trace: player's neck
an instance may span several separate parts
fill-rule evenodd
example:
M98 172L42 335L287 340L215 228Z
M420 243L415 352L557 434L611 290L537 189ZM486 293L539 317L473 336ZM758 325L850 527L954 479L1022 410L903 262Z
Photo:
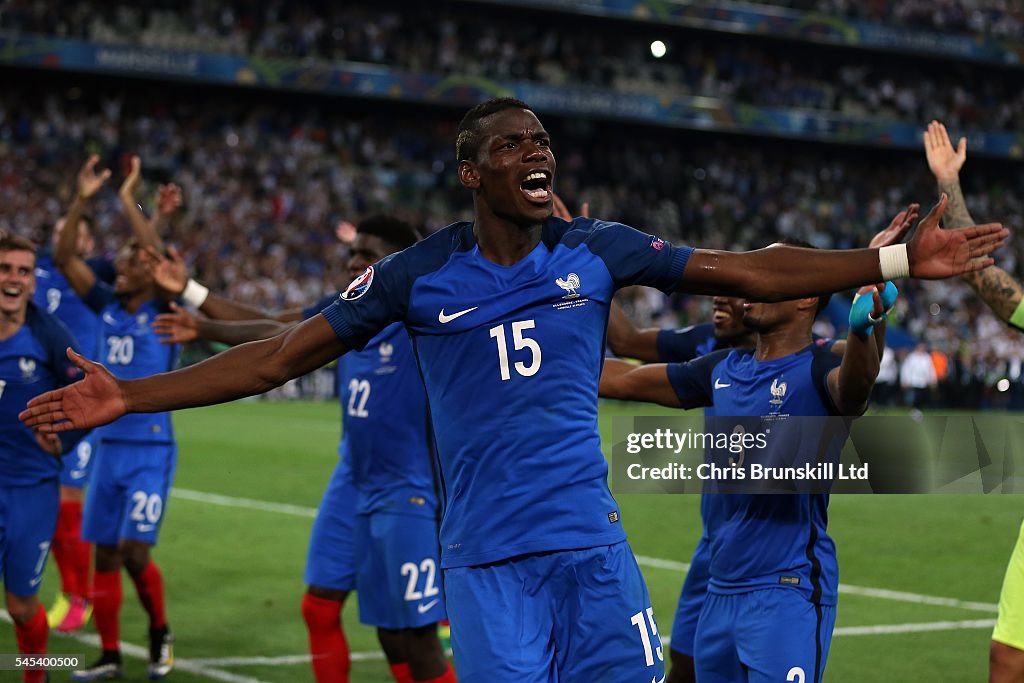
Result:
M0 313L0 341L8 339L18 332L24 324L26 317L26 308L22 308L17 311Z
M481 254L494 263L504 266L514 265L527 256L536 246L540 240L542 224L523 227L490 212L482 211L478 209L473 229Z
M755 358L760 361L773 360L797 353L811 343L812 339L810 332L806 328L791 326L780 326L771 330L758 332L755 350Z
M146 288L135 293L123 295L119 297L119 302L122 308L129 314L134 314L142 305L156 296L154 291L150 288Z

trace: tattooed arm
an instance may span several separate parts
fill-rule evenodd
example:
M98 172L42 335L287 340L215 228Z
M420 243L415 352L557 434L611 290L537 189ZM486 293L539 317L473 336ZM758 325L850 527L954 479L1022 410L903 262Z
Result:
M956 228L974 225L974 221L968 212L959 180L959 172L966 159L966 138L961 138L956 149L954 149L945 126L933 120L929 125L924 135L924 145L929 166L938 183L939 189L948 195L949 201L945 217L947 227ZM1000 319L1021 328L1020 322L1011 320L1024 298L1024 289L1018 281L1004 270L996 266L990 266L981 270L966 273L961 276Z

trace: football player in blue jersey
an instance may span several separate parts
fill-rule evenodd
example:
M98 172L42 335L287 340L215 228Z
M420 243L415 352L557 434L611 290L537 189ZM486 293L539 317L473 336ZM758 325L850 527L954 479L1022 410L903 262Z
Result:
M90 586L91 546L81 538L81 530L84 489L90 475L94 445L91 434L78 444L74 452L65 457L61 474L60 511L51 549L61 580L61 589L53 606L47 611L50 627L63 632L75 632L87 623L91 615ZM40 249L37 256L35 304L58 317L69 329L85 356L95 359L98 340L99 317L84 304L53 262L52 249ZM105 258L89 258L94 248L91 219L83 214L79 221L79 238L75 246L78 253L104 281L113 282L113 265ZM52 243L55 247L66 220L62 216L53 227Z
M26 424L48 432L105 423L129 412L152 412L216 403L267 390L321 366L349 350L360 350L391 323L405 322L426 388L438 456L443 515L440 533L444 581L456 666L463 681L583 681L660 680L664 675L663 652L646 587L623 532L619 510L610 493L597 428L597 387L602 365L608 308L615 289L639 283L679 291L775 302L822 294L901 276L942 278L985 266L1008 233L997 224L952 231L938 229L946 198L919 225L911 243L880 250L818 251L784 247L737 253L677 247L623 225L584 218L568 222L552 217L552 187L556 166L549 136L534 113L521 101L502 97L474 107L459 124L456 143L459 182L473 194L475 221L454 224L367 269L333 304L318 315L271 339L239 346L190 368L134 381L117 380L100 365L72 355L88 374L84 382L35 398L22 414Z
M826 532L827 494L762 495L704 495L700 503L705 530L694 561L702 570L702 590L689 605L680 604L680 617L691 614L693 604L702 605L696 625L679 626L693 642L680 642L681 652L695 652L695 672L687 669L693 660L673 657L673 665L683 669L669 680L728 681L821 681L835 619L838 573L834 545ZM772 304L745 304L744 322L758 333L754 349L721 350L686 363L637 366L607 359L600 387L602 396L654 402L677 407L707 406L713 413L711 433L731 429L733 416L751 416L771 421L777 434L781 421L797 416L860 415L865 408L879 367L879 350L884 347L884 325L879 324L871 340L862 325L850 334L842 357L815 343L810 332L815 317L827 301L827 296ZM872 288L877 320L884 321L884 310L878 292ZM794 442L769 441L769 449L789 450ZM830 444L837 456L844 440L835 438ZM697 562L703 546L705 562ZM768 462L775 456L764 454L761 458Z
M48 636L47 615L37 597L45 563L57 523L62 453L70 451L82 434L74 433L59 440L47 435L34 434L17 420L21 402L44 387L62 386L81 377L80 370L66 360L66 348L74 343L70 334L59 320L31 302L35 287L36 247L26 239L0 231L0 579L4 583L6 608L13 621L19 653L45 655ZM46 680L46 670L23 671L23 681L37 682Z
M616 302L612 302L608 337L611 348L618 355L665 363L687 362L717 350L733 348L751 348L756 344L757 332L744 323L744 300L730 297L713 297L713 322L688 327L680 330L638 329ZM704 604L709 579L709 543L707 533L703 532L691 559L681 591L671 631L670 656L672 664L666 683L692 683L697 680L694 665L694 642L698 620ZM919 205L913 204L898 214L888 226L873 237L868 247L878 248L898 242L909 230L917 218ZM846 342L815 338L815 343L842 355ZM791 246L810 246L805 242L790 239L782 242ZM714 409L710 406L704 410L707 418L714 414ZM702 519L704 507L702 499Z
M176 462L176 445L168 412L144 416L129 416L99 430L93 475L86 497L82 536L96 545L94 585L94 621L101 638L102 654L93 666L72 673L72 680L86 681L118 678L123 674L119 640L119 617L122 600L121 567L127 569L150 621L150 678L163 678L173 667L172 635L167 623L162 573L150 556L163 518ZM116 274L113 288L100 280L76 250L79 211L109 177L109 171L96 172L96 156L89 159L79 176L77 192L54 252L55 262L81 300L101 317L99 355L120 378L134 378L172 369L176 360L176 347L161 344L150 325L155 316L167 310L154 285L143 248L136 239L120 249L115 262Z
M379 639L397 683L420 682L453 683L455 679L438 640L435 624L445 618L437 539L438 500L435 491L425 395L408 334L398 322L381 331L361 352L348 353L339 360L338 383L343 428L339 462L323 497L311 535L305 578L308 587L301 606L308 631L314 672L318 683L347 681L350 657L339 615L350 591L358 590L360 622L376 627ZM268 318L246 321L250 309L209 293L199 306L201 311L234 320L199 319L181 309L157 317L153 328L168 341L183 344L198 338L234 344L263 339L288 329L293 323ZM358 223L348 266L352 280L386 256L412 245L420 238L414 228L398 219L375 215ZM158 284L172 292L183 292L188 286L184 275L158 275ZM311 318L339 298L336 292L304 310L303 318Z

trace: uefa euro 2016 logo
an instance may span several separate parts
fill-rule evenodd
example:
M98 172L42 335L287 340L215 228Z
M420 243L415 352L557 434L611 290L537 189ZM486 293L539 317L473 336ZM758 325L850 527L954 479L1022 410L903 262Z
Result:
M341 299L348 301L353 301L359 298L368 291L372 283L374 275L374 269L371 265L364 273L355 279L341 295Z

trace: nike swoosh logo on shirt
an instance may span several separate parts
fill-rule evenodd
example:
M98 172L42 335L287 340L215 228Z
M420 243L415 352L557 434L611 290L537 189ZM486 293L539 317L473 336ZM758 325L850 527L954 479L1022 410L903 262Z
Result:
M440 323L445 324L477 309L479 307L473 307L446 316L443 307L439 313L438 319Z
M719 378L716 378L715 381L714 388L716 389L727 388L731 386L731 383L721 383Z
M423 614L430 610L434 606L440 601L438 599L434 599L428 603L418 605L417 608L419 614Z

